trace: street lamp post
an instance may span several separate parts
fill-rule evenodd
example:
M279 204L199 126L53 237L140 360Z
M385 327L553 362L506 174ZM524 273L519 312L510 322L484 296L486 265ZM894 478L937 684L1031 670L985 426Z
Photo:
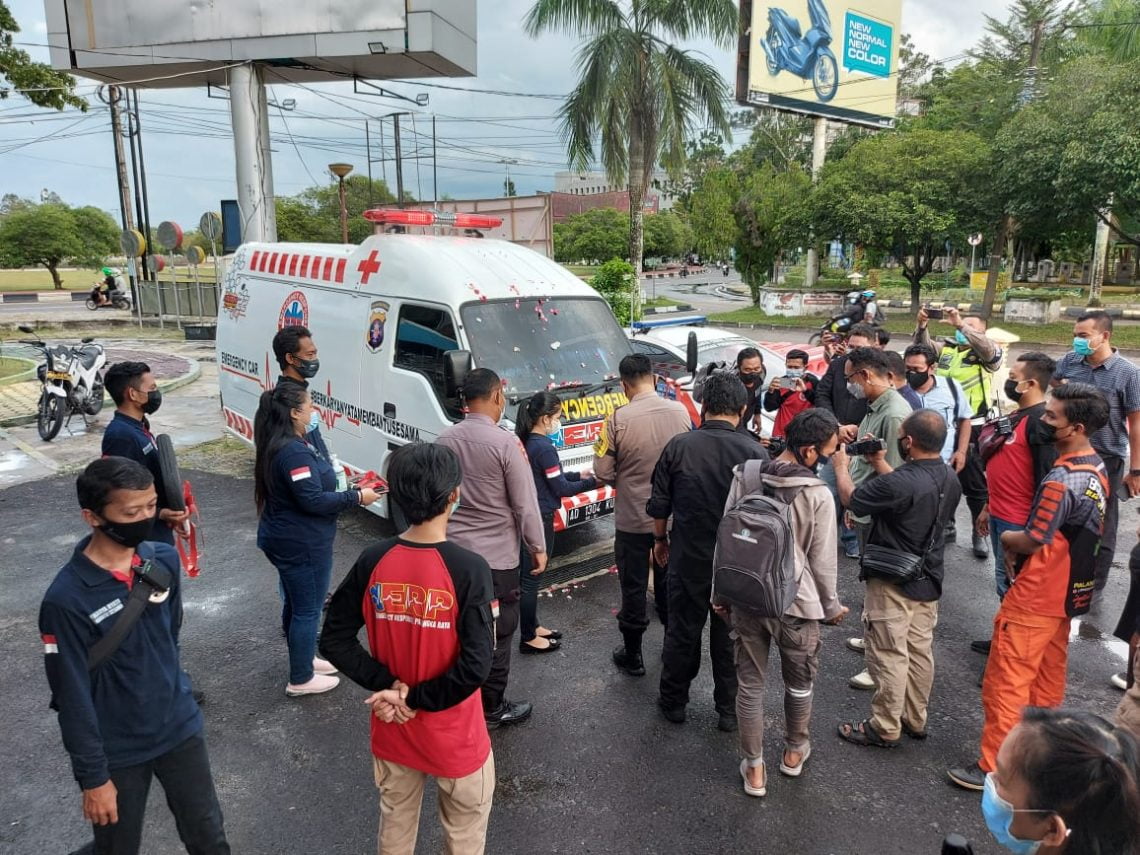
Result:
M354 166L344 163L333 163L328 165L329 172L338 178L339 185L338 189L342 238L342 242L347 244L349 240L348 235L348 222L346 202L345 177L352 172Z

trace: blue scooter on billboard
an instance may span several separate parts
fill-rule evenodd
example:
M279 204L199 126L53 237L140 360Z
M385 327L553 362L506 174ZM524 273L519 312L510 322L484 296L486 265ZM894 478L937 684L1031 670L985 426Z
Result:
M831 22L823 0L808 0L808 10L812 27L802 35L799 21L784 10L770 7L768 13L769 27L762 46L766 55L767 71L774 76L785 69L805 80L810 80L819 102L828 102L835 96L838 85L838 63L829 46L832 41Z

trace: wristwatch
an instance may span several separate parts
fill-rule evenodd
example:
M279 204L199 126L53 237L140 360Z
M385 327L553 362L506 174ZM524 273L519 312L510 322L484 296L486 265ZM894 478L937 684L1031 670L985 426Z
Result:
M1140 477L1140 469L1131 469L1128 474L1132 477Z
M659 543L668 542L668 535L660 536L655 535L654 540Z

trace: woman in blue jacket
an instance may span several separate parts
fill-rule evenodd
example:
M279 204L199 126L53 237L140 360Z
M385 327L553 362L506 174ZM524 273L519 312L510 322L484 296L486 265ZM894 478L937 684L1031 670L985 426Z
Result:
M540 509L544 522L546 553L550 557L553 544L555 511L562 506L562 498L596 488L597 482L589 471L582 473L564 472L552 437L560 433L561 400L550 392L538 392L519 406L515 430L524 444L533 472ZM562 634L538 625L537 604L540 576L522 569L521 573L520 626L521 634L520 653L527 654L549 653L559 648ZM527 554L520 557L520 568L528 568L531 563Z
M255 500L260 518L257 544L278 571L284 600L282 622L289 649L289 679L285 694L294 697L330 691L340 683L333 665L315 657L320 614L329 588L337 514L350 507L370 504L379 497L374 490L354 488L340 492L336 491L336 474L330 463L305 439L318 419L306 387L288 382L262 394L254 423L255 457Z

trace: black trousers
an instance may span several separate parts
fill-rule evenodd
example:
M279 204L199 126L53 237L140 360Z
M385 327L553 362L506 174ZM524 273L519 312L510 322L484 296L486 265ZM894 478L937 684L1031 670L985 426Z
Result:
M190 855L229 855L230 849L224 833L223 818L212 779L204 737L198 733L170 751L144 764L111 770L111 779L117 790L118 823L94 827L94 847L81 850L99 855L135 855L140 849L146 806L152 777L157 777L163 788L167 803L175 819L180 839Z
M696 562L683 558L681 552L674 546L668 570L669 619L664 640L659 694L661 705L668 708L682 708L688 704L690 684L700 671L703 633L706 620L710 620L710 656L712 661L715 709L721 713L735 713L737 678L729 626L724 620L712 613L710 604L712 571L710 562Z
M621 607L616 617L628 652L640 654L642 636L650 624L647 601L648 581L651 564L654 580L654 599L659 618L666 627L668 623L668 586L666 570L656 563L652 556L654 537L652 533L634 533L618 530L615 535L614 552L621 590Z
M508 570L492 569L494 595L498 601L499 613L495 623L495 646L490 673L482 688L482 699L485 712L493 712L502 704L509 676L512 638L519 624L520 604L520 571L518 567Z
M1095 563L1095 588L1102 589L1107 582L1116 546L1121 491L1124 490L1123 479L1125 472L1125 458L1098 452L1105 466L1109 483L1109 493L1107 498L1103 532Z
M958 474L958 478L961 489L961 495L966 501L969 508L972 520L976 521L978 515L989 499L988 485L978 450L977 441L981 426L974 425L971 430L971 438L964 467Z

